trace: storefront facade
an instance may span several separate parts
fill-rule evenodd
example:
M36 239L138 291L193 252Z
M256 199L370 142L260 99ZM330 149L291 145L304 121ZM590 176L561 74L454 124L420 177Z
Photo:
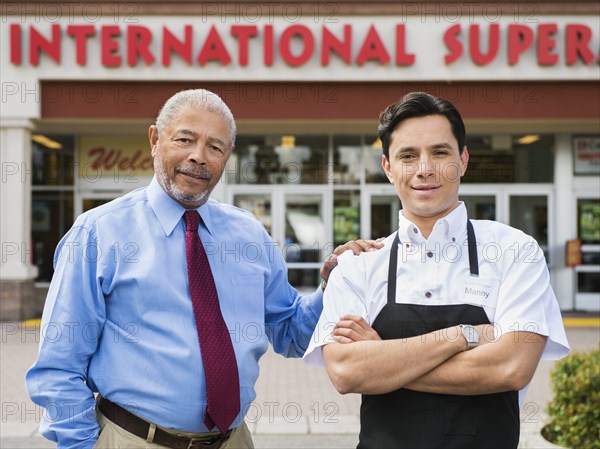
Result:
M380 168L381 150L376 134L377 117L384 107L411 91L424 91L453 100L463 115L467 126L470 166L459 193L471 217L501 221L521 229L536 238L544 250L562 310L599 310L600 284L600 38L599 6L594 2L480 3L350 3L250 2L232 4L183 2L167 7L150 2L57 4L48 2L3 6L2 49L2 297L3 319L22 319L39 314L52 272L53 249L78 214L149 183L153 168L145 133L163 102L180 89L204 87L219 93L232 110L239 126L236 147L213 197L253 212L279 244L289 265L291 283L300 288L317 286L320 262L337 244L353 239L386 236L395 230L400 203ZM135 258L135 248L116 241L115 254ZM514 251L518 248L493 248L488 252ZM231 251L247 256L232 243Z

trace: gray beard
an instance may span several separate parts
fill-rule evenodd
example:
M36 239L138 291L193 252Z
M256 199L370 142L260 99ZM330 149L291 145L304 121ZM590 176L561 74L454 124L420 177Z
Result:
M153 160L154 170L158 181L167 194L178 202L186 207L199 207L207 201L210 194L210 189L197 194L193 194L182 191L176 186L168 175L161 158L157 155Z

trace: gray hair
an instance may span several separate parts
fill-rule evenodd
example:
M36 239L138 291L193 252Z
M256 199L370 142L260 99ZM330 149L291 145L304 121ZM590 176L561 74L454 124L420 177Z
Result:
M161 109L156 120L156 127L160 133L169 123L175 119L183 108L190 107L196 109L201 109L219 114L227 121L230 131L230 139L233 147L235 146L236 130L236 125L233 115L228 107L222 99L216 94L210 91L203 89L189 89L178 92L167 100Z

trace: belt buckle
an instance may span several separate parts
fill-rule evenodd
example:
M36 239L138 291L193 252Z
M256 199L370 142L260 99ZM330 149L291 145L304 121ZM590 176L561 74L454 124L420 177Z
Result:
M209 448L212 447L216 442L217 444L220 440L219 436L216 436L215 438L207 440L203 438L190 438L190 440L188 444L187 449Z

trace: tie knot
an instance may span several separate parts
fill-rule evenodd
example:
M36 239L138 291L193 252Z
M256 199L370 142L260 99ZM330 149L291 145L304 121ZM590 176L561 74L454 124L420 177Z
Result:
M189 210L185 212L184 217L186 225L186 231L193 232L197 232L199 223L200 221L200 217L199 213L195 210Z

